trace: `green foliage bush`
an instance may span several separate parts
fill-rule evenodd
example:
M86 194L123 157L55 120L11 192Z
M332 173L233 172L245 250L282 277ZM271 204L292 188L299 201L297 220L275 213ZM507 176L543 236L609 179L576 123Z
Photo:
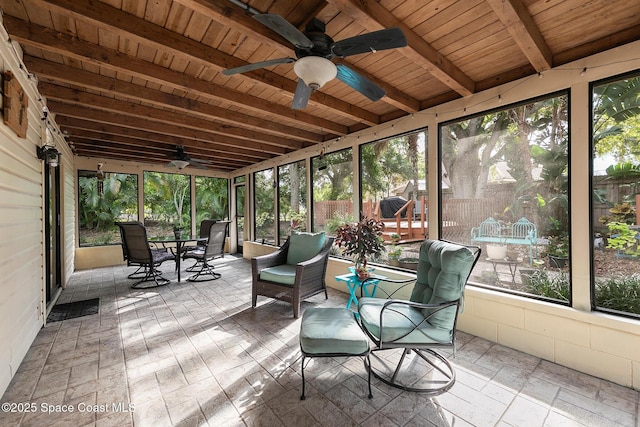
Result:
M607 248L617 249L621 253L635 258L640 256L640 242L637 238L638 231L632 230L628 224L620 222L611 222L607 224L610 234L610 236L607 241Z
M640 274L635 273L629 276L620 276L596 281L596 304L598 307L610 309L629 313L640 314Z
M529 279L523 283L523 291L531 294L568 302L570 299L570 289L568 276L565 272L557 273L550 273L544 270L537 270L529 275Z
M335 235L338 229L342 224L354 222L353 214L342 215L337 212L334 216L327 221L325 228L327 235Z

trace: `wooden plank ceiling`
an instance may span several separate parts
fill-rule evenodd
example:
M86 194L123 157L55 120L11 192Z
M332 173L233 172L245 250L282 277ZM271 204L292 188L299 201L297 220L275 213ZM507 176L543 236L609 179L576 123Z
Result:
M616 0L253 0L125 0L0 0L4 23L12 41L21 44L26 69L38 77L40 93L46 98L48 107L78 156L168 164L180 144L189 156L207 161L209 170L227 172L385 122L410 113L560 65L640 38L640 1ZM334 59L371 80L387 92L380 101L373 102L335 78L310 96L309 106L301 110L290 109L298 78L289 63L230 76L220 74L223 69L276 58L295 57L292 44L251 17L256 13L278 14L302 31L312 17L326 23L326 33L336 41L364 33L397 26L403 30L409 46Z

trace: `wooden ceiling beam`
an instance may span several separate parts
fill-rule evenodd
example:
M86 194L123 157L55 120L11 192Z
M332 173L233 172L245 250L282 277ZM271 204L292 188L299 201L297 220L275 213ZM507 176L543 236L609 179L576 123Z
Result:
M511 36L533 66L537 72L539 72L551 69L553 65L553 55L550 49L527 9L521 0L485 0L491 7L500 20L505 26Z
M557 52L554 56L554 62L556 66L564 64L595 54L604 50L609 49L613 46L618 46L638 40L640 37L640 24L614 33L603 38L590 41L561 52Z
M75 152L79 155L87 151L93 151L99 149L104 153L107 149L112 154L121 155L138 156L145 159L150 162L159 163L168 163L175 158L176 151L175 146L168 150L157 149L153 146L153 150L148 149L144 151L128 144L123 144L117 141L107 141L96 139L75 137L73 141ZM240 168L248 165L251 163L239 161L202 158L202 159L212 163L207 163L212 169L229 168ZM200 158L201 156L186 150L186 153L193 158ZM118 156L112 156L112 158L122 159Z
M289 140L276 136L237 127L216 123L196 117L188 116L174 112L132 103L90 93L79 90L41 82L38 88L41 94L48 98L77 106L81 106L96 110L124 114L132 118L143 118L148 120L205 130L209 132L224 135L228 135L247 140L247 142L256 141L266 144L293 150L301 149L311 145L306 143L294 140ZM54 108L50 107L51 111L58 113Z
M465 74L450 61L428 43L375 0L328 0L328 2L348 15L360 25L370 31L374 31L386 28L397 27L402 29L408 41L408 46L397 51L420 66L446 85L463 96L468 96L475 92L475 82Z
M137 117L112 111L99 110L84 106L55 101L48 101L49 109L56 112L56 123L60 116L65 116L108 124L114 124L119 126L172 135L178 138L186 138L204 140L210 140L233 149L241 148L264 152L273 155L281 155L289 153L294 150L263 143L217 135L205 129L197 129L164 122L151 120L143 117Z
M87 140L107 142L129 147L134 150L152 152L162 152L167 155L173 156L176 151L176 146L180 145L184 146L190 156L203 158L207 160L221 162L237 162L241 157L237 154L222 150L200 150L193 147L189 140L185 140L175 139L171 142L161 143L155 142L151 146L148 141L144 141L139 139L121 135L117 135L77 129L73 131L73 135L69 140L75 144L80 140ZM249 161L260 161L252 157ZM243 163L249 163L248 159Z
M41 81L50 80L55 83L62 82L67 83L84 88L88 88L112 95L117 95L163 108L177 109L190 116L197 116L209 120L217 120L238 126L275 134L281 137L317 143L323 141L323 136L298 128L284 125L280 123L222 108L196 100L164 92L121 80L99 75L95 73L32 57L26 56L24 62L28 69L41 77Z
M167 167L171 159L166 157L150 156L146 153L142 153L98 142L83 141L78 143L75 153L77 156L116 161L131 161L139 163L156 164L163 164ZM234 171L236 167L230 164L221 163L208 165L208 170L224 172Z
M187 137L177 137L173 134L167 134L146 130L142 130L120 126L116 124L104 123L66 116L57 116L56 121L62 130L71 138L77 135L84 136L83 132L101 135L109 135L120 136L141 141L142 146L153 145L157 143L162 144L182 145L187 148L196 149L202 151L219 152L237 157L254 159L260 161L268 159L273 156L263 151L241 148L234 148L233 152L229 152L229 145L242 145L245 141L228 137L222 137L223 144L216 142L221 137L216 137L216 141L203 139L206 135L196 135L198 139Z
M169 52L180 57L187 57L207 67L219 70L241 66L249 63L223 52L123 11L102 2L78 2L74 0L32 0L37 4L62 16L87 22L99 28L104 29L122 37L131 39L143 44L151 46L162 52ZM350 104L340 99L332 97L321 92L315 92L309 101L318 105L333 109L337 113L355 120L364 122L370 125L380 124L380 117L368 111ZM242 75L251 78L257 82L288 92L292 97L298 83L265 69L246 72Z
M346 135L349 131L347 126L309 114L301 110L293 110L288 106L274 103L267 100L182 73L94 44L84 41L63 33L6 15L3 21L13 39L25 46L29 46L101 67L108 70L149 81L201 96L207 99L226 102L257 113L268 112L273 115L291 123L301 122L320 131L330 133L327 138L337 135Z
M250 34L250 37L263 44L267 44L277 50L284 56L295 58L295 54L293 49L288 41L267 27L261 24L256 20L244 9L229 2L210 0L173 0L177 3L202 15L210 18L222 24L243 35Z

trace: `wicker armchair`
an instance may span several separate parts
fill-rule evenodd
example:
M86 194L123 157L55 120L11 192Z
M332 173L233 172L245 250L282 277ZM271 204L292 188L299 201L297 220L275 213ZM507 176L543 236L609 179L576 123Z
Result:
M299 317L301 301L317 294L324 292L326 298L328 298L325 278L329 253L334 241L334 237L325 237L322 232L323 241L314 249L308 242L314 235L307 233L293 233L283 246L273 253L252 259L252 306L256 307L258 295L260 295L288 302L293 305L293 313L295 318ZM301 260L309 251L313 252L307 259Z

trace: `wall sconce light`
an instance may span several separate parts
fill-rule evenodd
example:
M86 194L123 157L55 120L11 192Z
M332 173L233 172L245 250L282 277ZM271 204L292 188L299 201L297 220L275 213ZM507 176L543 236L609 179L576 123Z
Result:
M37 146L37 157L41 160L45 161L49 166L53 167L57 167L59 165L61 153L53 146L45 145L41 147Z

